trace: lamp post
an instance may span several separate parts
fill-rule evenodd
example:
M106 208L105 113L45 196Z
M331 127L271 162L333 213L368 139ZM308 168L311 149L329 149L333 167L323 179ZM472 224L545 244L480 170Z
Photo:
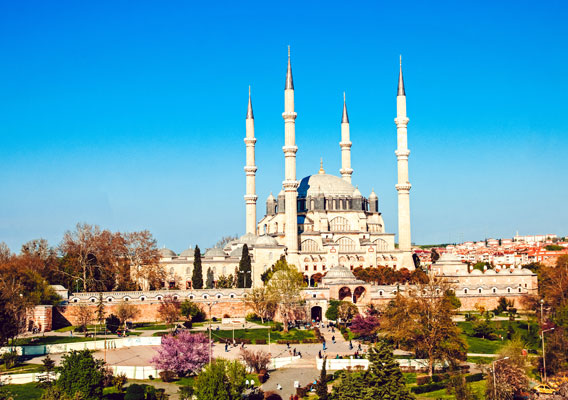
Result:
M509 357L504 357L504 358L497 360L492 363L493 380L494 388L494 400L498 399L497 398L496 379L495 363L509 359Z
M543 311L544 299L541 299L540 302L541 319L541 326L543 325L544 321L543 315Z
M547 381L546 368L545 347L545 342L544 333L550 331L552 331L556 328L549 328L551 329L543 330L541 333L542 342L543 360L543 372L544 382L546 382Z
M212 318L211 314L211 310L213 305L217 304L216 300L215 302L210 302L208 303L209 311L209 365L211 365L212 359L212 342L211 323L211 318Z

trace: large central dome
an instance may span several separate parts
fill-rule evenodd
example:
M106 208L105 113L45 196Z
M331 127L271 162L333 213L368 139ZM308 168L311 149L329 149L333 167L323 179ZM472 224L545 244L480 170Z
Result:
M353 196L355 191L355 187L342 178L324 173L308 176L302 179L298 188L298 198L305 198L309 196L314 197L323 193L325 197L332 196Z

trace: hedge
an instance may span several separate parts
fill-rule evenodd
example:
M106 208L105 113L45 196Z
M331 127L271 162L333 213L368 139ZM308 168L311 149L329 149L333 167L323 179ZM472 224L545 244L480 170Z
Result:
M470 375L466 376L465 380L469 383L471 382L475 382L480 381L484 379L484 374L482 373L477 373Z
M446 385L442 383L432 383L430 384L412 387L411 390L412 393L419 394L426 393L438 390L445 389Z

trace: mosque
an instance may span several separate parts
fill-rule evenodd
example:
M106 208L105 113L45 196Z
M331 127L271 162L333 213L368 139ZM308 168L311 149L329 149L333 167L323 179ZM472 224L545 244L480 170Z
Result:
M397 131L397 145L396 154L398 170L398 221L399 243L395 247L395 234L386 231L377 195L373 190L367 198L352 183L350 127L345 95L341 120L341 135L339 143L342 163L339 176L327 174L321 164L318 173L297 181L295 130L294 86L289 48L284 94L284 179L281 190L275 198L271 193L266 202L266 214L257 222L257 199L255 183L257 168L255 164L255 138L254 117L250 89L246 119L246 164L244 168L246 179L245 209L246 213L246 233L237 240L232 241L223 248L207 249L202 258L204 282L208 268L212 270L215 280L222 275L234 274L242 254L242 247L246 244L249 248L252 261L252 282L254 286L261 284L260 275L284 255L289 263L297 266L310 286L317 284L332 266L343 266L351 270L357 267L387 266L396 269L405 268L414 269L411 247L408 165L406 98L401 64L397 92L397 116L395 120ZM168 275L166 286L190 289L193 264L193 249L188 249L179 254L165 248L161 250L161 262Z

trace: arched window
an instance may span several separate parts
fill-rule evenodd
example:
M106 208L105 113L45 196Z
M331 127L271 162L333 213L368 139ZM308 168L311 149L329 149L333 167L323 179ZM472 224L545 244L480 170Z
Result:
M388 245L386 241L382 239L379 238L372 242L375 243L377 246L377 250L382 251L386 250L388 249Z
M352 239L345 237L343 237L339 239L335 242L339 245L339 251L342 252L347 252L354 251L355 249L355 243Z
M346 218L340 217L336 217L330 221L330 230L335 232L348 231L350 230L350 226L349 222Z
M466 287L464 290L464 294L467 294L468 293L468 289Z
M317 242L311 239L308 239L301 242L301 251L306 252L313 252L320 251L319 246Z
M263 228L264 232L264 234L267 234L267 224L264 224Z
M274 227L274 233L278 233L278 224L279 223L275 222Z

